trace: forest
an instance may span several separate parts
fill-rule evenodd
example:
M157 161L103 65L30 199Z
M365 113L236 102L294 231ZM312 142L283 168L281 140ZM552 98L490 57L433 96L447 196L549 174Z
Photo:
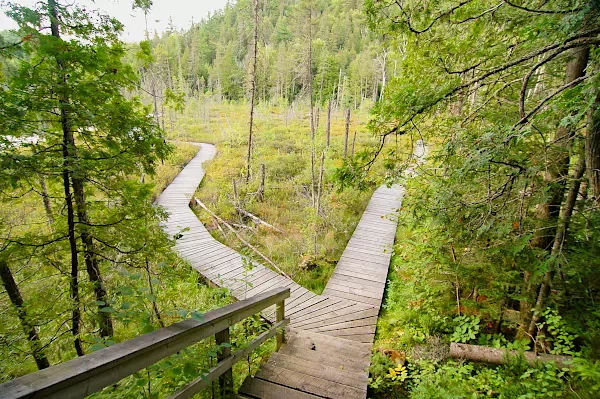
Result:
M206 175L189 202L193 211L215 239L317 294L322 294L377 187L399 185L404 189L381 307L371 352L368 385L368 398L596 398L600 396L600 41L600 3L596 0L237 0L182 29L171 24L164 33L148 29L153 0L121 0L146 17L145 41L125 44L119 37L124 28L119 19L74 1L44 0L29 8L16 2L0 2L0 8L19 28L0 31L0 384L78 358L186 319L202 320L203 314L236 301L229 288L209 282L174 249L184 231L169 235L163 227L169 215L155 200L198 152L198 143L215 144L218 153L204 165ZM207 339L90 396L164 398L213 366L221 347ZM268 360L276 346L273 338L232 368L236 390ZM479 362L456 358L450 351L458 344L489 348L513 351L517 356ZM254 317L231 327L232 345L241 348L268 328L268 319ZM523 354L532 352L567 361L527 362ZM425 159L415 161L415 150L426 144ZM213 387L196 397L220 397Z

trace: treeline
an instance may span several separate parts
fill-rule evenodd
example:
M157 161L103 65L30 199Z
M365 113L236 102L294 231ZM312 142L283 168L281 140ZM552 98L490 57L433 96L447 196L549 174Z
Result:
M374 101L383 97L386 82L398 73L398 66L403 54L392 49L398 47L386 41L384 36L375 34L368 28L361 0L325 1L265 0L258 3L258 32L256 84L257 100L290 103L307 95L309 84L308 59L312 58L313 96L316 104L323 104L332 99L337 107L359 107L367 98ZM130 53L130 61L140 72L145 92L165 98L164 92L169 91L184 97L195 96L209 92L229 101L249 98L253 35L253 5L251 0L243 0L230 5L195 24L188 31L178 31L172 28L161 34L148 35L152 59L151 67L145 64L148 58L140 59L137 44ZM308 53L308 21L312 24L312 57Z

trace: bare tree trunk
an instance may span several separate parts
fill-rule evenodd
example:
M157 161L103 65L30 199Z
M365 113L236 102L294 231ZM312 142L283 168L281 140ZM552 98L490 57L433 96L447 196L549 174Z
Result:
M337 103L336 108L339 109L341 105L342 107L341 101L341 97L342 79L342 69L340 68L338 85L337 90L337 95L336 99Z
M315 206L316 200L315 185L316 187L315 164L315 137L314 114L313 84L312 61L312 7L309 7L308 24L308 44L309 48L308 67L308 85L310 104L310 123L311 145L311 198L313 207Z
M161 127L164 132L165 130L165 117L164 102L162 102L161 105Z
M383 101L384 97L384 93L387 79L387 59L388 53L387 49L383 48L383 54L382 59L380 62L382 69L382 84L381 91L379 97L379 101Z
M319 91L319 104L322 105L322 93L324 81L324 72L322 69L321 74L321 79Z
M254 16L254 32L253 55L251 82L250 120L249 125L248 147L247 152L246 184L248 184L250 177L251 165L252 143L253 125L255 101L256 83L257 54L258 30L258 0L253 0Z
M330 138L331 118L331 106L332 102L330 99L328 102L327 114L326 131L326 149L328 149L330 145Z
M6 261L0 259L0 278L5 289L9 297L11 302L15 307L17 311L17 315L24 331L27 335L30 343L31 351L37 365L38 369L48 368L50 364L43 349L43 345L39 337L36 326L30 323L21 293L15 281L12 273Z
M258 192L257 197L259 201L264 201L265 187L265 176L266 174L265 169L265 165L263 162L260 166L260 171L261 175L260 184Z
M351 155L352 159L354 157L355 149L355 144L357 133L356 129L353 136L353 138L351 150Z
M349 107L346 112L345 134L344 145L344 158L347 158L348 146L349 131L350 121L351 111Z
M155 78L153 73L151 71L151 79L153 103L154 115L155 122L159 127L160 125L158 107L157 100L156 87L156 83ZM163 131L164 129L164 115L163 117Z
M320 212L321 203L322 187L323 183L324 163L325 155L325 151L322 152L321 160L319 176L318 191L317 197L316 214L318 218L318 216Z

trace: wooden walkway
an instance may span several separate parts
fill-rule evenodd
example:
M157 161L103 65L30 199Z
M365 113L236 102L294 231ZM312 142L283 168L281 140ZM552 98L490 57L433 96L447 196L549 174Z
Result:
M176 241L176 249L179 255L190 263L192 267L216 285L227 288L235 298L244 299L276 287L289 287L292 292L285 305L286 316L291 320L288 335L288 343L265 364L254 378L248 378L240 390L240 397L257 398L365 398L372 345L376 328L377 319L384 292L397 222L391 215L400 208L403 190L400 186L390 188L382 187L376 190L322 295L317 295L259 263L246 260L237 252L214 239L189 207L189 203L204 175L203 162L212 159L217 149L211 144L201 144L200 151L159 197L157 201L170 214L163 227L168 234L181 236ZM274 320L274 308L262 314L269 320Z

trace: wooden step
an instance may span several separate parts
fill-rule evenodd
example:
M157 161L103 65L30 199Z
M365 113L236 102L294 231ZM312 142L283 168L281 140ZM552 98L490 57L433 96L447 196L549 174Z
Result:
M286 334L287 342L280 350L280 353L290 356L322 364L323 365L353 372L367 372L370 365L371 346L368 344L362 344L349 339L335 337L328 335L310 332L301 330L289 329Z
M337 383L350 386L359 389L364 390L368 382L368 374L363 372L353 372L349 370L343 370L299 358L286 355L282 353L273 353L270 358L268 364L284 368L296 372L302 373Z
M245 380L239 390L242 395L258 399L306 399L323 398L321 397L296 390L290 388L257 378L251 377L245 378Z
M307 374L296 370L292 370L274 365L270 362L261 366L260 370L256 373L255 377L267 381L293 389L301 392L315 395L326 398L355 399L362 399L366 398L366 387L358 388L315 376L315 373Z

